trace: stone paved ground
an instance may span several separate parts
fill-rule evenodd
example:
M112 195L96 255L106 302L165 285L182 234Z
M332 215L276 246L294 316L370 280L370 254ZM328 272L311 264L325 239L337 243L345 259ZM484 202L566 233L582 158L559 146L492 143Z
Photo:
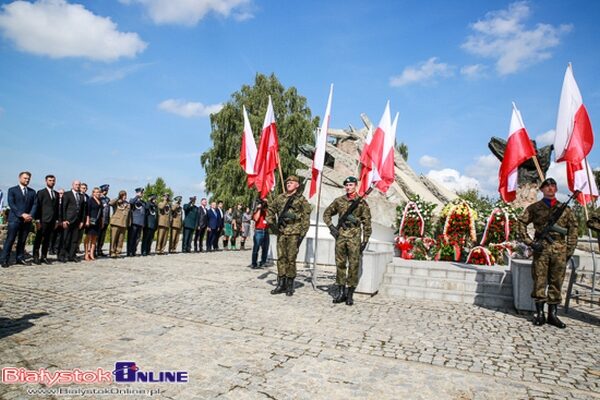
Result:
M154 398L177 399L347 399L600 399L600 319L596 310L574 305L570 315L563 317L569 328L561 331L552 327L534 328L528 316L467 305L416 301L358 295L355 306L333 305L326 286L332 283L331 271L325 271L316 290L301 278L294 297L269 295L275 276L273 267L255 271L248 268L249 251L160 256L45 266L12 267L0 271L0 367L96 370L99 366L112 371L115 360L135 361L143 371L189 370L189 384L135 384L129 388L161 390ZM0 399L34 398L27 391L41 386L0 384ZM88 386L81 384L61 388L128 388L118 384ZM93 396L89 398L149 398L142 396ZM77 398L50 394L36 398Z

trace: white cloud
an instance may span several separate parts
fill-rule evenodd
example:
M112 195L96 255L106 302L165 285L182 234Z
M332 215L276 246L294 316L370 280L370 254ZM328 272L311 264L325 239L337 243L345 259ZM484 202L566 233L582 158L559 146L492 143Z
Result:
M120 68L108 70L102 72L89 80L87 83L94 84L103 84L124 79L124 78L151 64L149 63L145 63L141 64L136 64L127 66Z
M492 154L487 155L479 156L475 158L475 162L465 167L465 174L478 180L482 194L490 196L498 196L498 176L500 165L500 161Z
M462 192L471 189L477 189L481 188L477 179L460 174L460 172L454 169L447 168L440 170L431 170L427 173L427 177L442 185L453 192Z
M391 77L390 80L390 86L397 87L417 83L421 83L430 81L434 81L436 77L448 77L453 75L454 67L447 64L438 62L436 57L431 57L431 58L417 66L406 67L400 75Z
M472 65L468 65L464 66L460 69L460 73L468 79L474 80L482 77L485 76L485 71L487 67L485 65L479 64L474 64Z
M226 17L232 16L235 20L242 21L254 17L249 8L250 0L119 0L124 4L132 4L137 3L144 6L150 18L157 24L180 24L190 26L196 25L201 20L210 12Z
M425 155L419 159L419 164L424 167L432 168L437 166L438 164L439 166L439 160L436 158L431 156Z
M523 23L530 16L530 9L527 2L521 1L510 4L508 9L489 12L484 18L471 25L475 33L469 36L461 47L472 54L496 60L496 70L501 76L514 73L531 65L550 58L552 54L550 50L560 44L560 39L563 34L571 30L571 25L554 26L540 23L531 29L527 29Z
M109 18L97 16L79 4L70 4L63 0L39 0L33 3L22 1L17 1L4 5L0 14L0 29L7 38L14 42L17 48L22 51L54 58L75 57L81 57L101 61L113 61L123 57L133 57L144 50L147 46L136 33L125 33L117 30L117 25Z
M548 145L553 144L554 142L555 133L556 133L554 129L550 130L537 136L535 139L538 148Z
M159 104L158 108L164 111L188 118L195 117L205 117L218 112L222 109L223 105L221 104L208 105L206 106L199 102L187 102L183 100L172 99L168 99Z

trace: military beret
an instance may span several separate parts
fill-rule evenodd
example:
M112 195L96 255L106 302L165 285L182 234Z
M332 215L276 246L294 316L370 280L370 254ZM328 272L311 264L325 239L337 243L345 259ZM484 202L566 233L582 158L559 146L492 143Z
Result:
M101 191L108 191L110 187L109 184L104 184L99 187Z
M285 181L286 183L290 181L294 181L299 183L300 182L298 177L294 175L291 175L287 177Z
M546 186L550 185L554 185L556 186L557 184L555 180L556 179L551 178L547 178L541 183L540 188L541 189L545 187Z
M177 196L173 198L175 199L174 200L177 202L181 201L182 200L182 196Z
M344 180L343 185L346 185L348 183L357 183L358 181L356 177L352 176L349 176Z
M140 188L136 188L135 191L137 193L142 193L144 192L144 188L138 187Z

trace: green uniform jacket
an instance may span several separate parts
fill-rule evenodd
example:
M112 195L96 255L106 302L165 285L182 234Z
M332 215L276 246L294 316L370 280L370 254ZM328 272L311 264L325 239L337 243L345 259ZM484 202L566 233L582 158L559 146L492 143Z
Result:
M279 234L288 235L296 235L305 236L308 230L310 223L311 206L303 195L296 193L287 212L286 221L287 222L286 226L279 230ZM270 226L277 226L277 220L284 208L289 196L285 194L279 194L269 206L267 212L267 221Z
M162 200L158 205L158 212L159 210L158 219L158 226L166 228L170 227L171 213L170 208L170 204L168 201Z
M171 223L171 227L177 229L181 229L183 225L182 220L182 209L181 205L177 203L173 203L171 210L171 217L172 215Z
M367 243L372 233L370 208L365 200L361 199L358 206L346 220L347 227L341 227L339 230L340 237L360 237L362 225L363 238L362 241ZM350 206L352 202L345 194L335 199L325 210L323 218L326 225L332 225L332 216L337 215L340 217L345 214L346 211Z
M592 214L587 222L587 226L591 229L596 231L596 232L600 233L600 208L597 208Z
M557 201L553 207L549 207L542 199L528 206L519 218L519 228L518 235L524 243L530 245L533 241L527 233L527 227L531 222L534 225L536 238L540 235L543 229L551 215L556 209L560 207L561 203ZM576 247L578 235L578 224L570 207L567 207L558 221L556 225L567 230L566 236L556 232L551 232L550 235L556 241L566 244L567 258L572 255Z

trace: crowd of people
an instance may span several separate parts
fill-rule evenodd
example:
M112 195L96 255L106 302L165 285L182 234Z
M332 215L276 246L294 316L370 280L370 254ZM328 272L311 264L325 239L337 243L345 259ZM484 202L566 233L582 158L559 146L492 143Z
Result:
M45 177L45 187L37 192L29 186L31 173L24 171L19 174L19 183L7 191L6 198L0 190L0 209L8 227L7 235L0 257L0 266L8 268L12 251L16 241L16 264L30 264L26 258L25 247L29 234L34 233L32 257L35 264L52 264L48 255L55 255L58 262L81 262L77 255L83 243L83 260L90 261L100 257L121 257L124 245L127 256L152 255L152 243L156 243L154 250L159 255L177 252L182 235L180 251L184 253L238 249L243 250L255 224L251 267L256 268L266 264L269 241L266 213L263 203L259 204L252 213L249 207L238 204L225 210L223 201L214 201L209 204L205 197L196 206L196 197L190 197L188 202L182 205L182 196L176 196L172 200L167 192L160 199L153 195L144 201L144 188L135 188L135 196L129 198L126 190L121 190L115 198L109 198L110 185L106 184L93 188L88 195L88 185L77 180L72 182L70 190L56 189L56 177L50 174ZM104 254L105 240L109 240L109 254ZM262 250L261 263L257 263L259 250ZM3 210L3 203L9 207Z

